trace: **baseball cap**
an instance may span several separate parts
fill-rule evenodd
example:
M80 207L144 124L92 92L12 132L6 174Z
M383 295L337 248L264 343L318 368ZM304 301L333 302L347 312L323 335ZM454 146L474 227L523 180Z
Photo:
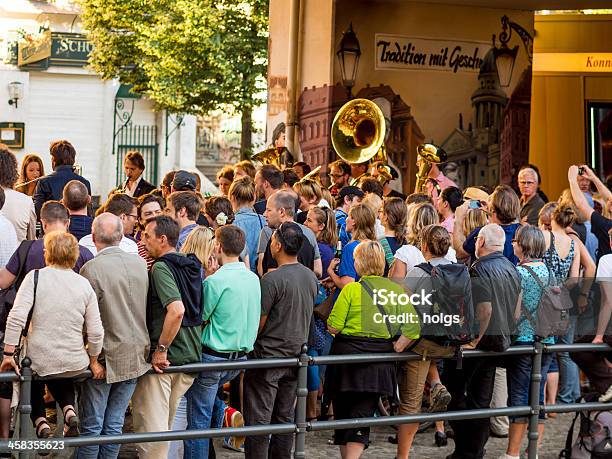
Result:
M343 200L345 199L343 198L349 195L353 195L357 196L361 198L364 196L364 192L359 188L354 186L346 186L342 188L338 194L338 198L336 199Z
M475 187L469 187L464 190L463 196L464 200L475 200L487 202L489 199L489 194L483 190L479 188Z
M176 172L173 180L172 185L175 191L195 191L196 189L197 180L194 174L184 170L180 170Z

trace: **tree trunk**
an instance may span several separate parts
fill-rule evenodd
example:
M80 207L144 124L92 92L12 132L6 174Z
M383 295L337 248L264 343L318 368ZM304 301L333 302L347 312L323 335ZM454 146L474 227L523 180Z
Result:
M241 160L250 159L252 152L252 107L249 106L244 108L242 112L241 125L241 139L240 154Z

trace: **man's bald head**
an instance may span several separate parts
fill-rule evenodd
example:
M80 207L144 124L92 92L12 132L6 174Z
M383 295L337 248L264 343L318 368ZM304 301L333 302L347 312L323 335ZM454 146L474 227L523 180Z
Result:
M484 226L478 234L478 241L476 247L476 256L479 258L494 252L503 252L506 239L505 231L500 225L492 223Z
M123 226L120 218L113 214L106 212L97 216L94 220L92 226L92 236L97 249L99 251L103 248L113 246L118 246L123 236Z
M90 200L89 193L86 186L78 180L70 180L65 186L63 190L63 197L62 201L68 210L72 212L86 210Z

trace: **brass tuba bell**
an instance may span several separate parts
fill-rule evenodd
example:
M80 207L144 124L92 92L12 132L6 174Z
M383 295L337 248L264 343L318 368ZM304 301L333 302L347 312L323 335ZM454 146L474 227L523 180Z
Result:
M266 149L252 155L250 160L259 162L263 165L270 164L275 166L280 169L284 167L290 167L293 161L292 156L288 149L285 147L271 147Z
M337 113L333 121L331 129L331 138L333 147L340 158L349 163L363 163L376 156L383 145L385 133L385 122L383 113L375 103L366 99L354 99L343 105Z
M417 148L417 153L421 163L418 171L416 175L417 179L415 189L415 193L422 192L424 191L424 187L429 173L434 163L437 164L447 161L447 153L441 148L432 144L420 144Z

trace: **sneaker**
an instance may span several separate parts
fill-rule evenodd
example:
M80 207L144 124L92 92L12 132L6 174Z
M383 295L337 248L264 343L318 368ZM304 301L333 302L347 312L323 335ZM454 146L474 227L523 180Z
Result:
M612 385L611 385L604 394L599 397L598 401L601 403L610 402L608 401L612 400Z
M505 453L503 455L499 456L499 458L497 459L520 459L520 456L512 456Z
M443 447L447 446L448 442L446 434L442 432L441 432L436 431L434 437L435 445L438 447Z
M448 405L451 400L451 395L443 384L439 383L432 388L430 395L430 403L429 412L443 412L447 410Z
M244 426L244 420L242 414L234 408L228 406L225 408L223 420L223 427L229 428L231 427L235 428ZM223 445L224 448L239 452L244 452L244 445L245 437L228 436L224 438Z

